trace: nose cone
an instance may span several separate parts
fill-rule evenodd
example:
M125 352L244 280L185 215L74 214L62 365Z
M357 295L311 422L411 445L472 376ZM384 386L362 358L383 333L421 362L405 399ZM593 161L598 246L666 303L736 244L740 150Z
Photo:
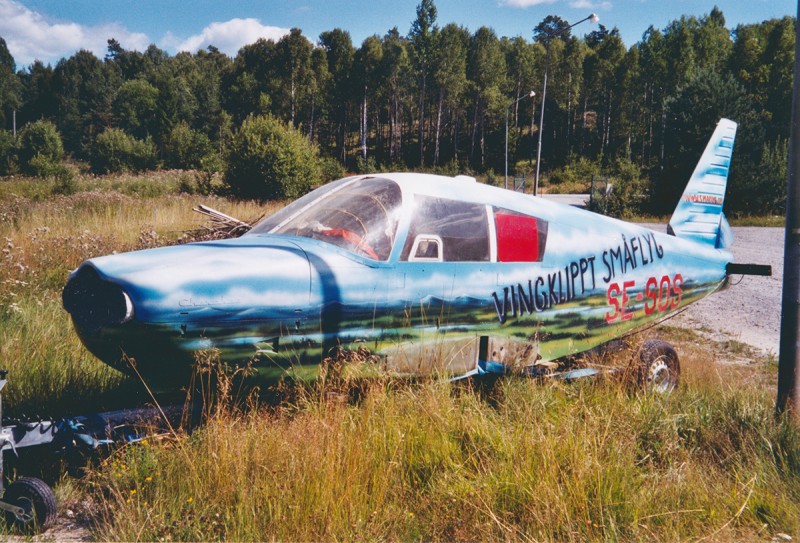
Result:
M119 285L101 279L96 269L90 266L83 266L73 274L62 292L63 306L72 316L76 325L87 330L94 330L105 325L117 325L131 321L134 315L132 302L129 296Z
M79 322L105 320L105 324L122 324L132 318L141 323L183 322L188 314L199 320L218 320L225 316L247 314L251 316L285 307L303 307L308 304L310 288L310 267L305 253L293 243L258 237L183 245L112 255L89 260L73 273L63 293L65 309Z
M236 239L183 245L112 255L89 260L73 272L62 294L64 307L70 313L79 336L89 350L105 362L121 369L120 360L123 354L136 359L138 369L146 366L154 369L193 361L195 350L216 347L215 339L230 341L231 337L242 338L243 350L240 357L247 360L255 354L254 344L266 337L280 332L280 322L295 322L297 311L308 308L312 276L308 259L297 245L279 238L250 236Z

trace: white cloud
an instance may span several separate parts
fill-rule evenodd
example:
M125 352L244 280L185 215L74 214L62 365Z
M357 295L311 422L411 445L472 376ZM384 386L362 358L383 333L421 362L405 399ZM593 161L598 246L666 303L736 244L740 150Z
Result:
M235 56L240 48L244 45L252 43L261 38L277 40L289 33L289 29L271 26L264 26L258 19L252 18L243 19L235 18L225 22L216 22L212 23L202 30L200 34L192 36L180 42L173 35L167 35L162 43L166 45L172 45L179 51L188 51L193 53L210 45L215 46L221 51L231 56Z
M551 4L556 2L556 0L500 0L500 5L511 6L509 7L525 8L533 6L547 4Z
M103 58L107 51L107 40L114 37L124 49L144 51L152 41L145 33L133 32L117 22L93 26L82 25L74 22L53 19L42 13L32 10L15 0L0 0L0 32L16 62L18 68L28 66L38 59L45 63L55 64L62 58L67 58L79 50L84 49L91 51L99 58ZM225 53L234 56L243 45L252 43L261 38L277 40L289 33L289 29L262 25L259 20L252 18L242 19L236 18L223 22L215 22L209 25L198 34L182 40L168 32L162 39L160 45L174 52L185 50L193 53L210 45L214 45Z
M0 34L6 41L7 45L19 68L31 64L36 58L46 63L53 63L81 49L92 51L100 59L106 54L108 38L116 38L124 48L144 50L150 42L147 35L130 31L118 23L107 24L90 27L71 22L50 20L40 13L33 11L13 0L0 0Z
M571 8L580 9L585 9L594 10L598 9L603 10L607 10L611 9L612 5L610 1L594 2L590 0L575 0L569 3Z

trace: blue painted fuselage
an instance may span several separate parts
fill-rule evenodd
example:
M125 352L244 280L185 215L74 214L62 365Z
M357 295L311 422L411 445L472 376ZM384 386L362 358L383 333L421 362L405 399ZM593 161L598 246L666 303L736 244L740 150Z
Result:
M88 283L112 285L125 293L132 308L124 318L105 318L112 312L102 308L89 317L73 319L83 343L100 359L126 372L134 359L138 373L153 381L185 375L199 350L218 349L224 361L235 363L253 362L266 375L275 376L318 364L336 346L363 345L384 356L384 368L390 371L469 373L482 359L524 366L588 350L675 311L721 287L725 281L729 252L566 206L461 179L398 174L381 176L382 181L398 185L401 198L390 254L383 260L309 236L254 232L236 239L181 245L96 258L84 263L73 275ZM453 201L453 196L485 210L488 253L484 261L416 260L407 253L414 230L414 203L421 197ZM498 209L508 216L531 217L546 227L545 247L529 261L498 261L500 247ZM358 178L337 182L346 186Z

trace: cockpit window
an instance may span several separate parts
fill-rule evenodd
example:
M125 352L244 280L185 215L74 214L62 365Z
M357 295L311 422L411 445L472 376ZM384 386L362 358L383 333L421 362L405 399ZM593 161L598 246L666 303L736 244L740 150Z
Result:
M276 224L273 218L265 220L274 227L267 231L258 225L250 232L255 233L269 231L271 233L306 237L321 240L375 260L384 261L388 259L394 242L402 203L401 190L397 184L389 180L377 178L367 178L352 182L336 191L328 190L305 203L294 217ZM303 198L316 195L316 191Z
M400 260L415 261L476 262L490 261L490 251L488 221L485 205L419 195L415 195L411 223Z
M326 184L299 198L273 214L264 218L255 225L252 229L248 231L248 234L263 234L271 231L282 224L308 206L314 201L338 189L347 183L351 179L341 179Z
M505 209L494 208L495 226L497 238L497 262L540 262L543 258L546 245L548 225L547 221Z

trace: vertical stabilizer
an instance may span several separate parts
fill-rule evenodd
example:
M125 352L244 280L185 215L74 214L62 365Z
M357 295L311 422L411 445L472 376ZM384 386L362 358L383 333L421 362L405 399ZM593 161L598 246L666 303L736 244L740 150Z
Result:
M691 177L669 223L668 232L673 235L720 248L728 247L732 242L732 234L722 211L737 124L729 119L721 119Z

